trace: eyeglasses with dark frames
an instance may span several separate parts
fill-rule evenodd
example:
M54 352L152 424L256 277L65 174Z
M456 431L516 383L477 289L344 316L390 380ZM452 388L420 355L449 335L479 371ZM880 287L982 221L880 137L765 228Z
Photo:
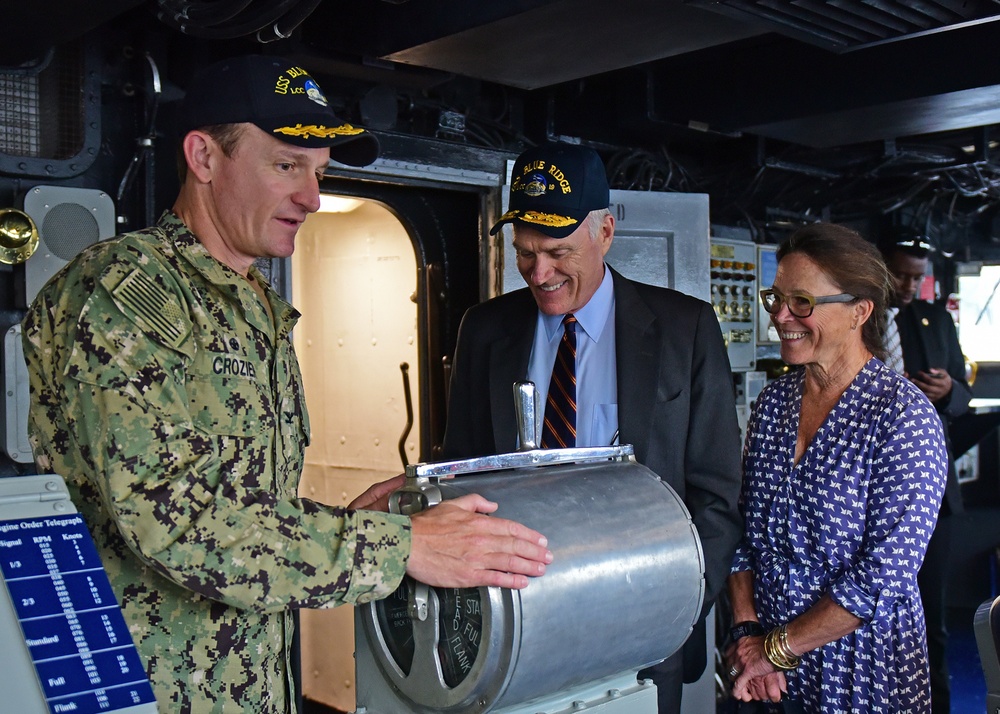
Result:
M810 317L816 305L832 303L847 303L857 300L856 296L844 293L824 296L813 296L806 293L797 292L786 295L772 288L759 291L759 296L765 310L770 314L776 314L780 311L782 304L786 305L793 316L801 318Z

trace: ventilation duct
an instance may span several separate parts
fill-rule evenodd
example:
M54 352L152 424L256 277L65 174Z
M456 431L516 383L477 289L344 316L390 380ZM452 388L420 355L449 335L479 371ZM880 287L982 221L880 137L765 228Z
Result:
M74 42L49 51L42 60L15 68L0 68L0 172L13 176L56 178L72 177L83 173L96 159L100 133L100 117L98 73L90 70L86 52L81 42Z
M771 26L776 32L838 52L848 51L973 24L1000 19L1000 7L992 0L922 0L918 2L902 2L894 0L796 0L792 2L775 2L771 0L689 0L688 4L714 11L737 19Z

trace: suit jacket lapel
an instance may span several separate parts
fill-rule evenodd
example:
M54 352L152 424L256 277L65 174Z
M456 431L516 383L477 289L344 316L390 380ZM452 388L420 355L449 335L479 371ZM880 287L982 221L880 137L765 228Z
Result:
M620 443L631 443L640 462L648 451L650 427L648 417L652 412L656 391L653 386L659 384L660 354L656 332L655 317L643 301L630 281L611 269L615 292L615 307L616 365Z
M513 384L526 378L537 319L537 306L526 288L518 293L523 295L504 318L504 336L490 345L489 369L490 379L490 403L495 445L498 453L514 452L517 444L517 428L514 404Z

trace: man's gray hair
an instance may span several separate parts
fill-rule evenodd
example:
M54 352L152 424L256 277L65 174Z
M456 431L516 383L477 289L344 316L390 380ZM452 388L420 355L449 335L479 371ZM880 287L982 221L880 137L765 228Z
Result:
M611 214L610 208L596 209L588 214L585 220L588 226L589 235L592 240L596 238L604 222L605 217Z

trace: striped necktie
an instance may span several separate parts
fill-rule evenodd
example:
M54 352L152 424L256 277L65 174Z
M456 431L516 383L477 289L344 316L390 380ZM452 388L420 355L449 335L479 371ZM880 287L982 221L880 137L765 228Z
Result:
M887 325L884 340L887 353L886 364L892 369L901 375L904 374L904 367L900 336L895 318L899 311L898 307L891 307L887 309Z
M541 442L542 449L575 447L576 443L576 331L577 319L571 314L563 318L564 333L558 347L548 391Z

